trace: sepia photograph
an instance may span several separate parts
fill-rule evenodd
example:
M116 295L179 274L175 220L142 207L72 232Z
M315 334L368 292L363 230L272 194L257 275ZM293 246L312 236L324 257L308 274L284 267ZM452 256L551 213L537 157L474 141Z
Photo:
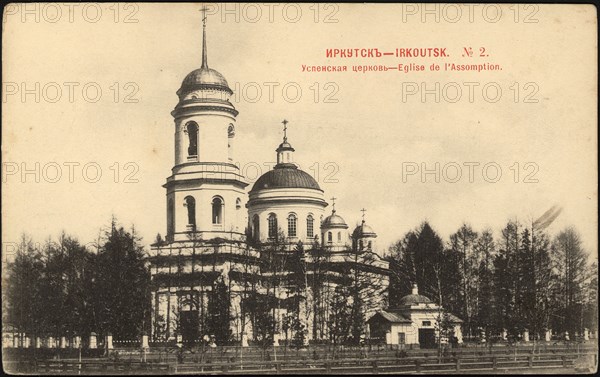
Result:
M2 10L2 370L8 375L401 374L596 374L598 360L598 13L594 4L381 3L66 3L8 3Z

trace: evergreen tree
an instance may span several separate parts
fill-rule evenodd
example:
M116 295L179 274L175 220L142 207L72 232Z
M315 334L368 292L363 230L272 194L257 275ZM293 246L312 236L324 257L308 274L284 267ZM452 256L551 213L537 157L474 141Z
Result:
M35 247L31 238L23 234L13 262L9 263L8 268L8 282L6 285L5 295L7 302L6 322L12 324L17 330L20 333L26 334L34 338L45 333L44 325L45 319L44 298L42 294L43 274L44 264L41 251Z
M351 314L352 306L348 299L351 296L347 285L337 285L332 296L328 325L329 329L330 341L335 345L344 344L349 337L351 324Z
M214 282L208 298L207 309L208 314L207 323L207 333L215 336L217 344L221 345L225 345L231 340L230 325L231 320L230 309L231 296L230 298L229 288L222 277L218 277Z
M582 247L580 237L573 227L569 227L560 232L554 239L553 246L556 264L560 278L561 288L561 297L562 307L560 311L560 318L563 320L556 323L561 331L567 331L572 335L576 332L580 333L583 329L583 305L584 301L583 290L586 277L586 271L587 255Z
M491 340L493 332L493 328L494 312L497 307L497 303L494 296L494 277L493 260L495 253L495 246L491 229L485 229L477 240L475 247L481 258L477 272L479 284L477 288L476 305L476 313L475 322L476 326L483 329L485 336L487 342L491 345Z
M145 265L143 248L140 244L140 240L133 229L129 233L122 227L117 227L114 219L111 228L105 235L105 241L101 246L100 253L95 256L93 270L92 287L95 300L95 314L98 331L103 334L112 333L116 339L138 339L141 334L149 330L150 298L150 274Z

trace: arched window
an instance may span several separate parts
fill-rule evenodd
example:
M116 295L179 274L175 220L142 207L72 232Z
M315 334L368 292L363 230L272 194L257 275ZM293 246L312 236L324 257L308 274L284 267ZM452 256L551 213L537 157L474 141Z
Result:
M268 237L271 238L276 238L277 236L277 217L274 213L270 213L268 217Z
M198 152L197 146L198 132L198 125L194 122L189 122L186 126L186 132L188 136L188 142L189 140L188 149L188 157L197 156Z
M195 200L192 196L188 196L183 200L185 200L185 204L183 205L187 207L188 217L188 225L192 225L195 226L196 224L195 204Z
M260 225L259 216L254 214L252 222L253 228L253 236L254 240L258 241L260 238Z
M212 223L215 224L222 224L223 220L222 216L223 210L223 200L219 197L214 197L212 201Z
M331 244L332 240L332 232L328 232L328 242L330 242Z
M307 218L307 237L311 238L314 237L314 219L312 215L308 215Z
M296 237L297 233L297 218L295 214L291 213L287 218L288 222L288 237Z
M337 241L340 242L341 242L342 238L341 236L341 232L338 232L337 235Z
M371 250L372 248L372 241L368 241L368 250Z
M236 210L240 210L241 208L241 200L242 199L238 198L236 200Z

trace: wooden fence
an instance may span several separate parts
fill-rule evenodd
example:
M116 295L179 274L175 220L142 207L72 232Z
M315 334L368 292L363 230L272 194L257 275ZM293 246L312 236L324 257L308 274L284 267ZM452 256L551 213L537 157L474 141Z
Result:
M14 373L39 374L201 374L314 374L367 373L457 373L474 373L480 371L531 369L574 368L576 361L584 358L590 361L588 372L593 372L597 366L597 352L589 353L565 353L497 355L478 356L466 355L436 359L423 357L399 358L357 358L313 360L260 361L203 363L165 363L155 362L92 360L78 361L63 360L27 361L4 361L5 372Z

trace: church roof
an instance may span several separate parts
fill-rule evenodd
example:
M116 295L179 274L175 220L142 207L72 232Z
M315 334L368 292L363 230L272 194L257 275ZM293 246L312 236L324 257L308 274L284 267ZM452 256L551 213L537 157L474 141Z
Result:
M271 170L259 177L253 186L251 192L264 189L287 188L300 188L321 190L316 180L309 174L299 169L293 164L278 164Z
M353 238L373 237L377 236L373 229L365 223L364 219L361 225L357 226L353 232Z
M422 304L430 304L433 302L427 297L419 294L417 283L413 284L413 285L411 294L402 297L398 302L399 307L415 305Z
M345 221L341 216L337 215L335 210L333 210L331 215L325 218L321 226L323 228L341 228L346 229L349 227L348 226Z
M202 63L201 67L189 73L184 79L180 88L177 93L179 95L199 89L210 89L223 90L233 95L233 93L223 75L217 71L208 67L207 59L206 16L204 13L203 20L203 34L202 57Z
M423 304L429 304L433 302L427 297L419 294L410 294L401 298L398 302L399 306L405 306Z
M204 66L191 72L185 77L178 92L179 94L192 91L199 89L219 89L227 92L232 93L224 76L216 70Z
M382 311L384 310L377 312L369 321L370 323L370 321L378 316L382 317L385 320L392 323L412 323L412 321L408 318L404 317L401 313L392 311Z

